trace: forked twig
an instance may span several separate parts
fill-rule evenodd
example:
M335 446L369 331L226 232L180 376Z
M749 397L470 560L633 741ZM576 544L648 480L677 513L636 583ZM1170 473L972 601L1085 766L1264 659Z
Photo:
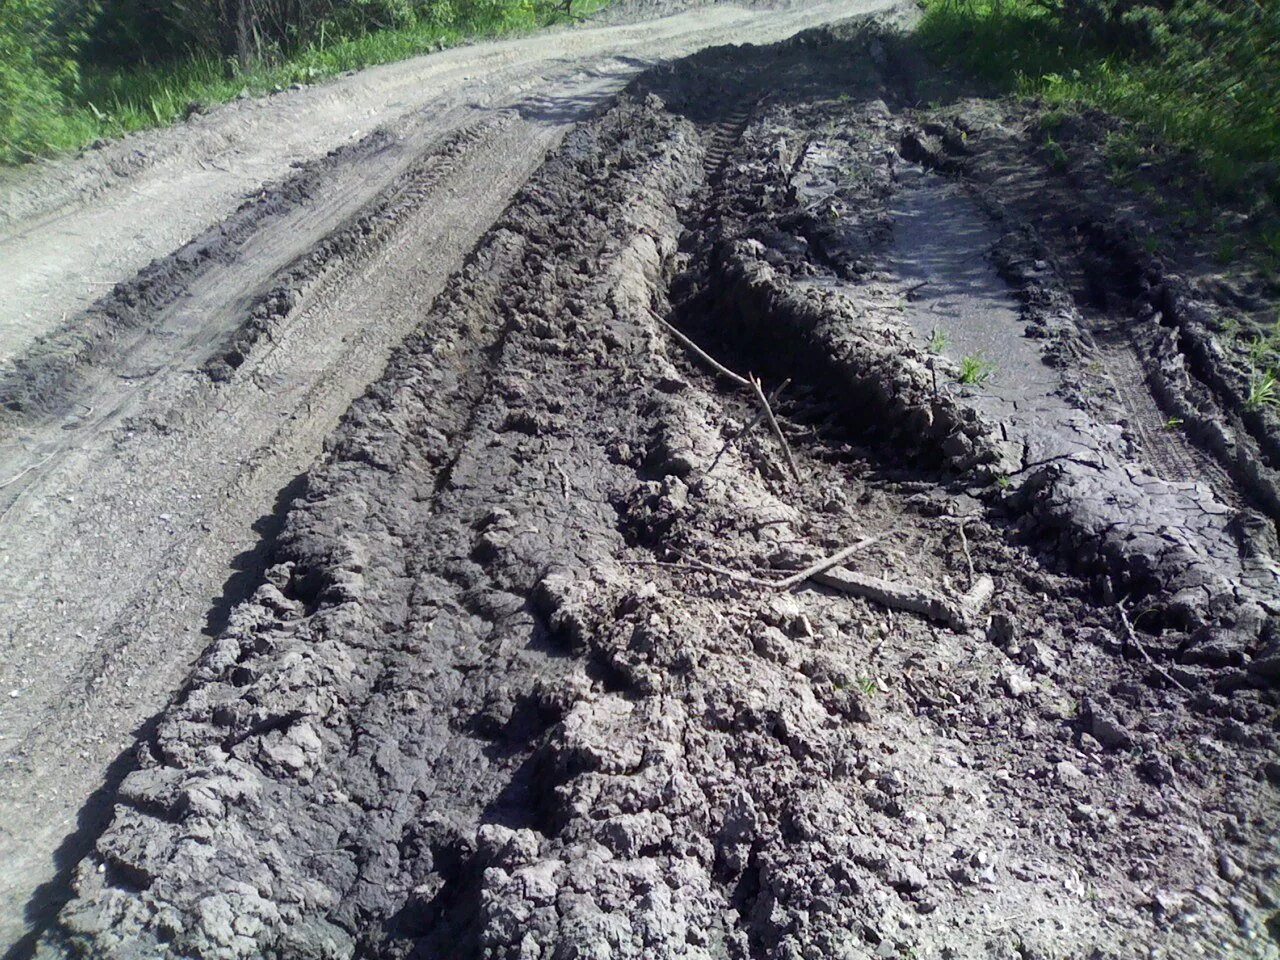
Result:
M728 368L712 357L697 344L650 308L645 307L650 316L696 356L715 370L739 385L752 391L765 416L782 447L789 468L795 480L800 483L801 477L789 445L774 415L768 398L764 393L760 381L753 375L743 377Z
M700 479L699 483L707 480L725 454L734 443L743 439L761 422L765 419L765 414L762 409L743 427L726 440ZM786 387L790 384L792 380L788 379L781 384L768 396L771 403L776 401Z

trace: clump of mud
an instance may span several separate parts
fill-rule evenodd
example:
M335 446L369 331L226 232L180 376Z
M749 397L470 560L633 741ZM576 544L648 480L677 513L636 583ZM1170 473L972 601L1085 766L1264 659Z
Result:
M352 408L289 517L275 564L147 740L69 903L37 952L108 957L979 958L1276 956L1276 569L1266 505L1201 446L1157 447L1144 427L1147 353L1124 368L1077 290L1078 255L980 170L996 149L949 115L911 110L927 75L903 38L865 24L762 49L719 49L647 75L613 109L574 132L491 231L374 388ZM941 622L876 597L805 583L789 591L759 585L862 540L849 574L954 599L989 577L995 594L974 623ZM724 365L761 375L797 464L797 480L750 397L674 340L657 319L667 317Z

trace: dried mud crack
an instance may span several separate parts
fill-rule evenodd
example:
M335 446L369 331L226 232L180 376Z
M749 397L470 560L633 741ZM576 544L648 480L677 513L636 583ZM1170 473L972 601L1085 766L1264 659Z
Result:
M267 571L139 748L64 909L35 945L35 956L257 958L1080 958L1277 957L1276 720L1280 600L1267 426L1229 415L1231 370L1183 353L1211 305L1171 278L1136 273L1130 251L1105 229L1071 229L1073 208L1001 171L1036 148L925 67L905 36L863 21L767 47L718 48L644 74L609 110L576 128L527 183L415 325L376 384L350 408L286 516ZM988 579L995 591L975 622L902 610L892 590L955 600ZM800 479L748 393L684 347L662 319L729 369L761 376ZM844 576L887 585L855 596L836 573L784 591L761 586L857 542ZM1199 411L1201 437L1154 428L1177 403ZM960 372L972 356L989 363L980 379ZM267 308L251 358L276 322Z

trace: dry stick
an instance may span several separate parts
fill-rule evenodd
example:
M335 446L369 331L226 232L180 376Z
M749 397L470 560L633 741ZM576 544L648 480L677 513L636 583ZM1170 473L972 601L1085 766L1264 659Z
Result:
M1162 676L1174 686L1186 693L1191 694L1191 690L1177 680L1155 661L1145 647L1140 641L1121 601L1116 605L1129 642L1133 644L1151 666Z
M958 522L959 535L964 556L967 564L970 588L974 586L975 571L973 561L971 556L965 531L964 519L960 518Z
M752 385L750 380L739 375L718 362L699 347L690 339L651 309L647 308L652 318L672 334L679 342L718 372L744 387L750 389Z
M789 589L838 565L850 556L882 539L882 535L873 535L848 546L800 571L778 582L778 589Z
M785 437L774 415L768 400L763 391L759 380L751 375L750 383L757 400L764 410L768 421L783 450L788 465L793 476L797 483L801 482L801 477L788 442Z
M732 444L744 438L766 417L763 409L740 430L726 440L700 479L699 484L707 480L723 456L729 449ZM774 402L791 382L788 378L770 394L770 401Z

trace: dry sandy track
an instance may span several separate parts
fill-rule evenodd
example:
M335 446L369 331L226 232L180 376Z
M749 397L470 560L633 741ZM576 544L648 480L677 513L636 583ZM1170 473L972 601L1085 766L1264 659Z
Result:
M359 73L319 87L229 105L195 121L12 176L5 183L0 258L0 377L13 404L0 424L0 734L0 946L18 943L61 897L54 876L77 862L104 811L91 797L114 788L113 763L175 692L228 607L260 570L259 543L342 411L380 371L388 353L418 321L447 277L565 130L596 107L644 65L716 43L775 40L812 25L876 7L860 0L769 12L717 5L642 24L590 27L529 39L471 47ZM288 309L267 311L267 332L235 369L211 380L202 373L271 290L289 290ZM128 282L157 257L161 262L139 288ZM81 313L120 282L110 306Z

